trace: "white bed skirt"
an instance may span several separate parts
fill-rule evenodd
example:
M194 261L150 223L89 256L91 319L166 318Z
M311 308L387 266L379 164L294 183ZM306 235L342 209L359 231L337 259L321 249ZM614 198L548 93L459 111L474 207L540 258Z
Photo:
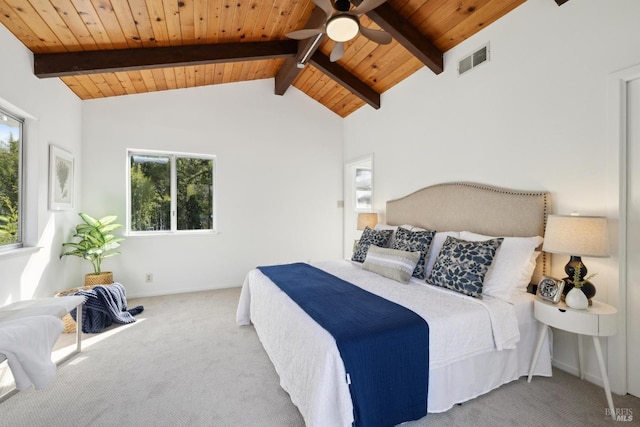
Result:
M345 369L332 336L317 324L291 299L259 271L255 270L248 274L243 285L237 313L237 323L244 326L253 323L258 336L280 377L280 384L289 394L293 403L298 407L308 426L350 426L353 420L353 409L348 387L342 379L346 376ZM514 305L520 331L520 340L515 349L486 352L447 364L429 371L428 413L445 412L456 404L467 401L528 374L537 338L538 323L533 316L533 295L529 294L514 295ZM551 377L551 338L549 334L534 370L534 375ZM326 357L312 357L304 350L330 348L336 351L324 351Z

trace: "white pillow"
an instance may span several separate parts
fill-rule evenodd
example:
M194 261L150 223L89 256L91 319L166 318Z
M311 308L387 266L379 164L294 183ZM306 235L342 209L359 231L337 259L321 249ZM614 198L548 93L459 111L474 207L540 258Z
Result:
M498 250L495 257L494 262L485 279L483 290L483 295L490 295L511 302L511 294L522 286L523 278L531 268L531 260L537 247L542 243L543 238L539 236L532 237L505 237L502 244ZM460 239L471 241L479 241L492 239L496 237L483 235L466 231L460 233ZM532 270L528 277L531 278ZM533 266L535 270L535 259Z
M429 278L434 265L440 251L447 237L450 236L455 238L459 238L460 234L459 232L451 231L445 232L436 232L432 241L429 252L427 258L425 270L426 277Z

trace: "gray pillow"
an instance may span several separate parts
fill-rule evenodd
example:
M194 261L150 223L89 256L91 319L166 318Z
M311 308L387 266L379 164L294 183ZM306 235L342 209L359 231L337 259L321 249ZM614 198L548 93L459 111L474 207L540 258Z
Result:
M421 256L420 252L413 252L379 247L370 245L363 265L363 269L376 273L388 278L404 283L408 283Z
M497 250L502 243L503 238L499 238L482 241L468 241L457 239L453 237L447 237L437 258L430 276L427 280L431 284L453 290L474 297L482 297L484 278L493 262Z

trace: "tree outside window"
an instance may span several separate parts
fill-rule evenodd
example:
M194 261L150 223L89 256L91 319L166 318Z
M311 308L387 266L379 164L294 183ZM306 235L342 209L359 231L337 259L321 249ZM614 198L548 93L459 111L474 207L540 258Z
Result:
M21 208L20 204L21 196L21 156L22 134L22 121L12 116L7 112L0 110L0 250L21 246Z
M215 158L211 156L189 155L176 153L136 152L131 151L129 155L130 233L143 233L203 230L212 231L214 227L214 215L213 192Z

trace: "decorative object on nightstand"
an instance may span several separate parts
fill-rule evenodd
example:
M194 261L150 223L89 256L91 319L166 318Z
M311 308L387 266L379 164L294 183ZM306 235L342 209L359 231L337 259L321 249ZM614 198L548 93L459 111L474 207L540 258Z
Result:
M560 280L547 276L543 276L537 287L537 295L541 298L556 304L560 301L565 284L564 280Z
M582 261L581 256L598 257L609 257L609 244L607 224L607 218L598 216L558 215L548 215L545 236L542 250L550 253L570 255L570 259L564 270L567 275L564 279L565 283L563 293L565 297L575 287L580 289L587 298L589 305L596 292L595 286L588 279L594 276L587 276L587 269Z
M579 377L584 380L584 364L582 348L582 339L583 335L592 337L609 409L613 419L615 420L615 412L607 373L604 361L599 337L616 335L617 329L617 309L607 304L594 300L592 305L585 310L574 310L562 302L555 304L539 299L534 299L534 317L542 323L539 329L538 341L533 356L528 377L530 383L543 344L549 327L551 327L578 334Z

